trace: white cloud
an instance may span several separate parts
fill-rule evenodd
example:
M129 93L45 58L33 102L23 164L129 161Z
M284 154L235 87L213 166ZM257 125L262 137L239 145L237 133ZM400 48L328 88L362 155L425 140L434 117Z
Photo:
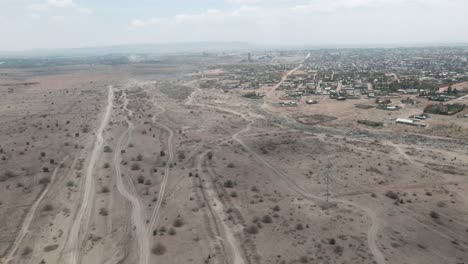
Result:
M194 14L179 14L174 17L174 21L180 24L182 23L193 22L216 21L227 22L235 20L242 21L253 20L251 19L259 18L261 9L257 7L249 6L242 6L238 8L231 11L223 11L216 9L209 9L205 12Z
M228 0L228 2L238 4L255 4L260 2L262 0Z
M77 7L76 10L78 12L84 14L89 14L87 15L93 14L93 11L90 9L81 7Z
M51 11L59 9L68 9L73 10L79 13L86 14L92 14L92 10L89 9L81 6L77 4L72 0L46 0L45 2L38 4L33 4L28 7L36 11Z
M65 20L65 17L63 16L58 15L56 16L52 16L51 19L55 21L60 22Z
M336 11L342 9L346 9L364 7L379 4L389 4L403 2L407 3L414 2L421 2L421 0L406 0L408 1L402 0L311 0L306 4L296 5L291 8L294 10L309 12L331 12Z
M130 27L135 28L140 28L157 24L161 22L161 20L156 18L151 18L147 19L135 19L130 22Z
M73 0L47 0L46 4L51 7L64 8L74 7L76 5L73 2Z
M28 17L33 20L36 20L41 18L41 15L37 13L31 13L33 14L29 14Z

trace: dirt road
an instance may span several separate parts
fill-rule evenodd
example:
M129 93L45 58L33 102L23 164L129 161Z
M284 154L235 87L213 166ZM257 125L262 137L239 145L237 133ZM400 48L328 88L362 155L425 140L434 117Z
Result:
M91 211L91 205L94 199L95 190L93 175L96 163L102 151L103 143L103 133L110 119L112 111L114 95L114 90L112 86L109 86L108 91L108 97L106 110L98 130L96 132L96 140L89 160L85 179L84 188L81 205L71 228L69 236L66 244L65 251L68 251L66 255L68 260L65 262L68 264L75 264L80 263L80 247L82 235L84 233L82 229L83 221L89 219Z

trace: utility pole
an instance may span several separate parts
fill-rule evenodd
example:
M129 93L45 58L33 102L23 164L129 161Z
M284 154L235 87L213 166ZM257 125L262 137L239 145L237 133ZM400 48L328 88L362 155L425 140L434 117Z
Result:
M330 194L329 189L330 181L331 171L332 165L329 160L328 161L325 168L326 186L326 202L329 203L329 198Z

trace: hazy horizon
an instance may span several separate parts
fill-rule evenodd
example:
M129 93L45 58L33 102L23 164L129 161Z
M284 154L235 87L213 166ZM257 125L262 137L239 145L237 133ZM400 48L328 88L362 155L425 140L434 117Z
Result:
M278 46L335 45L368 45L426 43L468 43L468 34L463 34L468 26L468 20L464 17L468 7L468 2L460 0L443 1L439 0L329 0L226 0L216 1L212 0L194 1L175 0L170 2L156 2L148 0L142 0L136 3L124 0L108 1L74 0L2 0L0 4L0 33L3 37L0 46L0 51L18 51L44 49L60 49L139 44L143 43L156 44L204 42L245 42L257 45Z

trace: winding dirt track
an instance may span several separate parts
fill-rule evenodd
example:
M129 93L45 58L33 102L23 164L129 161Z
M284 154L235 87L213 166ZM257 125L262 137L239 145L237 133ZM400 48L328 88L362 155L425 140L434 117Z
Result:
M80 234L82 234L82 228L83 220L88 221L91 212L91 208L94 198L95 189L93 175L94 169L103 147L103 133L106 127L109 122L112 111L114 95L114 90L112 86L109 86L108 91L108 99L105 114L96 133L96 141L89 161L85 178L84 191L80 208L71 227L69 236L66 245L65 250L69 250L67 264L75 264L80 263L80 245L81 243Z
M209 188L205 188L206 192L211 199L211 201L217 206L212 206L213 210L222 226L223 232L224 230L224 235L226 239L231 250L230 251L232 255L232 264L246 264L242 256L242 251L239 244L238 244L233 231L226 223L226 222L222 220L227 218L224 212L225 212L222 202L218 199L218 195L215 193L214 188L215 187L211 188L207 187ZM197 161L197 170L201 173L203 172L202 163L202 158L206 155L208 151L206 151L198 156Z
M164 198L166 188L168 179L170 172L170 167L174 159L174 154L173 139L174 133L172 129L167 126L162 124L158 124L156 121L158 116L159 116L165 112L165 109L158 105L154 97L152 101L154 106L162 110L157 114L152 117L152 122L164 128L169 134L167 143L169 158L167 162L166 161L164 176L160 188L158 195L158 199L156 204L153 210L148 228L148 232L151 233L153 229L157 226L159 219L160 214L159 214Z
M149 259L149 242L143 218L142 212L143 212L141 203L134 191L134 188L127 189L126 185L131 186L134 184L129 181L125 183L122 175L121 170L120 164L122 159L121 156L121 152L124 146L124 141L127 136L127 140L125 146L129 143L134 125L127 120L128 124L128 128L119 138L114 156L114 166L116 174L116 180L117 188L120 194L131 203L132 207L132 221L135 226L137 241L138 239L139 255L139 263L144 264L148 263Z
M157 225L159 218L159 213L164 197L168 179L170 171L170 166L174 159L173 140L174 133L173 130L168 127L164 125L160 124L169 134L168 140L167 145L168 143L168 148L169 158L166 164L165 169L164 177L158 194L158 200L156 205L153 211L149 227L150 232Z
M19 232L11 248L4 259L0 263L9 263L12 259L22 242L29 230L29 227L39 206L42 201L46 196L50 190L51 187L55 181L56 177L60 167L68 159L67 155L56 167L51 177L50 182L43 190L38 198L29 210L26 216Z

